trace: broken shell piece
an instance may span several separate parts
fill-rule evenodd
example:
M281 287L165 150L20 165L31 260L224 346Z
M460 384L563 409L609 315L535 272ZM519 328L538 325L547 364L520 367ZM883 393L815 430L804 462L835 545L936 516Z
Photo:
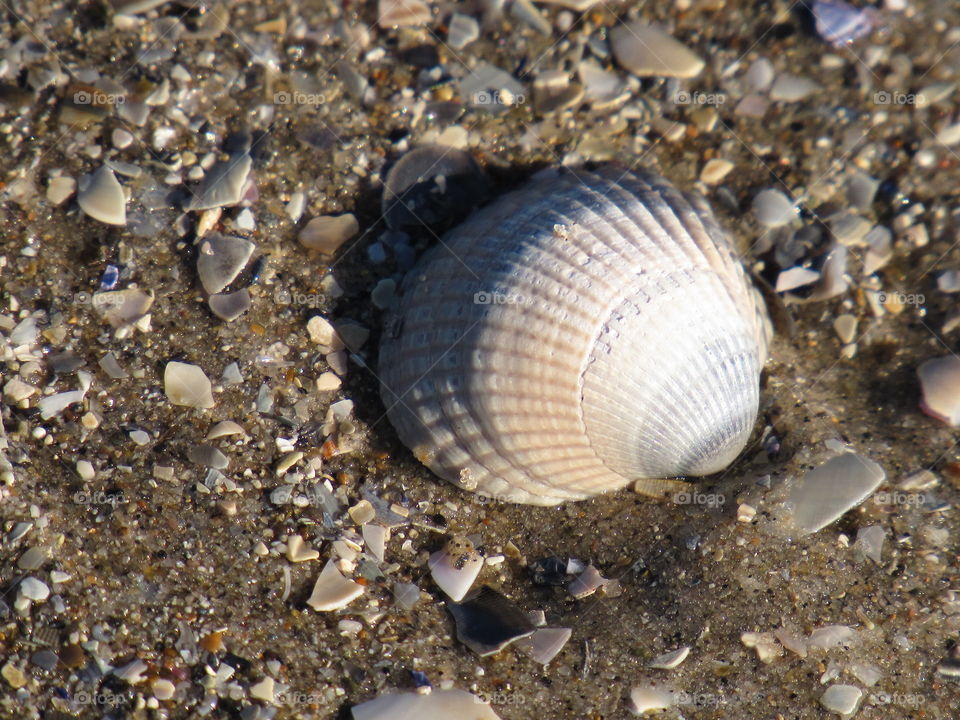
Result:
M694 78L704 69L704 61L683 44L660 29L640 21L636 21L629 23L619 23L609 33L611 49L618 63L633 74L642 77L663 77Z
M856 712L863 695L862 691L854 685L834 684L823 693L819 703L827 710L848 719Z
M415 692L389 693L355 706L351 710L353 720L404 720L408 719L425 720L449 720L453 718L468 720L501 720L488 704L480 697L459 689L435 690L427 695Z
M807 644L804 638L784 628L780 628L774 631L774 635L781 644L788 650L802 658L807 657Z
M829 625L818 628L811 632L807 639L807 647L815 647L827 651L839 647L849 648L857 643L858 639L857 631L850 627L845 625Z
M245 435L246 433L242 426L235 422L229 420L225 420L218 423L209 430L206 436L207 441L222 437L232 435Z
M208 298L208 304L212 313L227 323L237 318L249 309L251 305L251 298L248 290L244 288L236 292L213 294Z
M364 592L364 587L344 577L337 568L333 561L329 560L318 577L310 597L306 602L310 607L319 612L333 611L346 606Z
M77 195L77 201L79 206L84 213L94 219L107 224L122 226L126 224L125 199L122 187L111 169L102 165L97 171L92 174Z
M778 657L783 656L783 651L781 647L775 640L774 634L769 632L758 633L756 632L746 632L741 634L741 641L746 647L754 649L759 660L763 663L768 664Z
M658 656L650 663L650 667L658 669L673 669L679 666L688 656L691 648L688 646L684 646L677 649Z
M793 505L793 524L804 533L815 532L836 520L849 510L863 502L882 483L886 476L882 467L868 458L854 453L847 453L831 459L807 473L792 489L790 499Z
M288 561L296 563L313 560L318 558L320 553L314 548L306 544L301 536L297 534L293 534L288 537L286 554Z
M349 213L339 216L322 216L311 219L299 233L298 239L302 246L308 249L331 255L335 253L345 242L355 236L359 231L359 224L354 215Z
M594 593L598 589L611 581L602 577L598 570L593 565L589 565L577 578L570 583L568 590L573 597L579 599L586 597Z
M202 284L206 292L213 294L220 292L235 279L248 262L256 246L250 241L235 237L213 234L201 242L197 262L197 271Z
M250 175L252 166L252 158L245 152L214 165L207 174L191 200L186 206L186 210L203 210L236 205L243 199L252 182Z
M465 537L455 536L447 544L443 550L434 552L430 557L429 562L431 573L435 583L455 602L461 601L474 583L483 565L483 560L474 548L473 543Z
M536 630L527 614L506 597L490 587L484 586L470 598L461 603L449 603L447 607L453 616L457 630L457 638L481 657L495 654L513 642L532 635Z
M636 715L642 715L651 711L667 709L674 704L674 696L672 692L662 689L656 688L649 686L640 686L632 688L630 695L630 703L629 708L632 713Z
M214 407L211 383L201 368L187 363L172 361L166 365L164 376L165 393L172 404L189 407L206 409Z
M960 359L953 355L927 360L920 365L917 371L923 394L920 407L924 412L934 418L951 426L960 425Z
M377 524L366 523L362 526L361 531L364 542L367 549L379 562L383 563L386 543L389 537L389 529Z
M561 651L572 635L572 628L539 628L532 635L517 642L517 647L524 651L535 661L543 665L549 664Z

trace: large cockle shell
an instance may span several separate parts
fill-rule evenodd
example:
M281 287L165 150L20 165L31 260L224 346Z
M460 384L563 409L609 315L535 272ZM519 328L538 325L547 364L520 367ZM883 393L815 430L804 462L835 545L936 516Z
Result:
M398 314L386 324L379 362L383 400L402 441L435 473L461 487L503 500L547 505L617 489L636 479L708 475L728 467L746 445L758 412L759 376L766 357L769 322L761 300L702 196L683 195L660 176L608 166L593 172L552 169L538 173L529 183L476 213L431 249L405 279Z

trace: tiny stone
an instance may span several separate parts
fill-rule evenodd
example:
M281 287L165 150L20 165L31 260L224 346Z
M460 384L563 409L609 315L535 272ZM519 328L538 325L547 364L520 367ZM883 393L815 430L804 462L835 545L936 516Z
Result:
M10 662L7 662L0 671L0 674L12 688L19 689L25 686L28 681L28 677L18 668Z
M856 317L850 314L844 314L837 317L834 321L834 329L841 341L845 344L853 342L856 336L858 322Z
M96 474L93 464L86 460L79 460L76 464L76 470L79 477L84 481L89 481L93 480Z
M169 680L161 678L155 678L150 685L154 696L157 700L164 701L172 699L176 690L174 683Z
M727 160L719 158L713 158L705 164L700 174L700 180L708 185L713 185L721 182L734 167L733 163Z
M348 510L348 513L353 521L358 525L362 525L368 523L374 519L376 515L376 511L368 500L362 500Z
M315 384L316 390L321 392L334 391L340 388L342 384L342 382L336 374L328 371L321 374L317 379Z
M129 132L121 128L115 128L111 134L111 143L118 149L124 149L130 146L134 140L134 136Z

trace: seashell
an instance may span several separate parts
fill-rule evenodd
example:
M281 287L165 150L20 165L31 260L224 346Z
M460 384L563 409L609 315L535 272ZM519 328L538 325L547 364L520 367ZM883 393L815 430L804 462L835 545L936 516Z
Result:
M457 485L500 500L547 505L621 488L636 480L712 474L723 469L739 455L750 435L758 412L760 372L766 356L770 325L761 297L749 280L703 197L682 194L660 176L608 166L592 172L550 169L537 174L528 184L488 205L446 236L404 280L397 314L387 322L380 348L379 367L386 410L401 439L433 472ZM656 495L677 483L640 482L640 489Z

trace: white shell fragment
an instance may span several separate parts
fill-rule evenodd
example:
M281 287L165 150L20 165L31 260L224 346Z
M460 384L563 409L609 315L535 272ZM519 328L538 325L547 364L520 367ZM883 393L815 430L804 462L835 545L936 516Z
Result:
M658 669L673 669L679 666L687 657L691 649L689 646L684 646L675 650L659 655L650 662L650 667Z
M402 283L400 304L381 337L379 368L384 405L402 441L436 474L462 488L506 501L548 505L622 488L638 480L709 474L723 469L738 456L751 434L758 409L760 369L766 358L769 323L765 309L703 197L682 194L657 175L606 167L594 172L551 169L537 174L527 185L478 211L427 253Z
M244 288L238 291L230 293L220 293L211 295L208 299L208 304L213 314L227 323L237 318L249 309L251 305L251 298L248 289Z
M164 376L165 393L170 401L176 405L196 408L207 409L214 407L214 402L211 383L201 368L194 365L175 361L171 361L166 366Z
M882 554L882 549L886 536L886 530L881 526L875 525L868 527L859 529L857 535L855 546L861 550L865 556L878 564L881 562Z
M863 694L861 690L855 686L836 684L829 687L823 694L820 700L820 704L827 710L841 716L849 717L857 710Z
M49 183L46 194L47 199L55 205L59 205L68 199L75 192L77 183L72 177L63 175L52 178Z
M83 212L94 219L107 224L122 226L126 224L125 198L122 187L111 169L103 165L88 178L88 183L79 190L76 201Z
M489 704L479 697L460 689L435 690L428 694L409 692L388 693L356 706L351 709L353 720L459 720L501 720Z
M186 207L187 210L205 210L236 205L242 200L248 183L252 165L252 158L246 153L242 153L217 163L211 168Z
M37 404L37 408L40 412L42 419L46 420L59 414L69 406L83 401L84 397L84 392L79 390L58 393L41 398Z
M364 543L367 549L379 562L383 562L384 558L386 543L389 537L389 529L380 525L369 523L364 523L361 528L361 532Z
M778 190L766 189L757 194L753 202L753 213L760 224L769 228L779 227L787 224L797 217L797 210L792 201L783 193Z
M636 21L616 25L610 32L610 46L618 63L633 74L642 77L659 77L695 78L703 70L704 61L684 45L660 29L646 24L641 21Z
M925 361L917 369L923 395L920 406L925 413L936 419L953 427L960 425L960 358L952 355Z
M543 665L549 664L562 650L572 635L572 628L540 628L530 636L517 641L516 646L524 651L536 662Z
M668 690L645 686L631 688L629 710L636 715L642 715L651 711L667 709L674 704L674 694Z
M233 281L246 265L256 246L251 241L236 237L213 234L202 241L198 252L197 269L200 280L206 292L213 294L218 293Z
M365 587L344 577L337 568L333 560L329 560L321 572L314 586L311 596L306 602L310 607L319 612L333 611L346 606L364 592Z
M590 564L580 575L569 584L568 589L569 593L575 598L580 599L593 594L598 589L610 581L602 577L598 569Z
M434 581L453 601L460 602L465 596L476 579L483 566L483 561L479 554L475 551L472 543L464 537L453 537L443 550L434 552L430 557L429 562L430 571Z
M882 483L886 476L884 471L876 462L855 453L846 453L829 460L806 474L792 489L790 500L793 505L793 523L801 531L807 533L815 532L836 520L849 510L863 502Z

